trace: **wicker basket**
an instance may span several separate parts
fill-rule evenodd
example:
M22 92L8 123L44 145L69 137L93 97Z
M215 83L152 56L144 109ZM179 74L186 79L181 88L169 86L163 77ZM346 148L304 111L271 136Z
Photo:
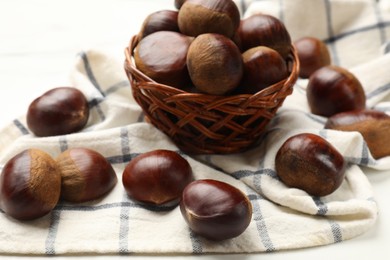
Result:
M291 94L298 75L299 65L296 50L292 47L289 65L291 72L287 79L266 88L255 94L243 94L228 96L218 96L196 93L191 93L172 87L155 82L136 68L133 57L134 49L138 42L137 36L133 36L125 52L126 58L124 67L132 88L132 92L135 99L142 108L148 121L169 136L182 151L192 154L227 154L245 151L260 142L265 128L287 96Z

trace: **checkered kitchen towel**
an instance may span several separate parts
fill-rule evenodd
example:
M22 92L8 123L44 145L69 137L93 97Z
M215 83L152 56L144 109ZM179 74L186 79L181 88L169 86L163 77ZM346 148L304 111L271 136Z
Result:
M185 156L192 166L196 179L211 178L227 182L239 188L249 196L253 206L253 219L247 230L237 238L217 243L206 240L190 231L183 219L178 207L147 207L129 199L125 193L121 181L104 199L82 204L61 203L47 216L28 222L15 221L0 212L0 253L58 254L77 253L157 253L260 252L317 246L339 242L359 236L375 224L380 206L376 204L372 188L362 168L371 168L383 171L390 171L390 157L374 160L361 136L356 132L345 133L322 129L326 118L310 114L306 105L305 88L307 81L301 80L296 83L294 93L286 99L285 103L271 123L265 139L258 147L244 153L231 155ZM158 148L178 150L176 146L163 134L148 123L143 122L143 116L139 107L132 98L129 84L123 70L123 57L114 57L95 50L90 50L79 55L72 76L73 84L83 91L89 100L92 111L88 125L82 132L58 137L38 138L30 134L23 116L15 120L0 131L0 168L11 157L22 150L33 147L42 149L55 156L69 147L88 147L98 151L108 158L114 167L120 180L125 165L138 154ZM306 35L318 36L329 44L334 63L349 68L363 83L368 99L367 106L390 113L390 74L387 70L390 66L390 54L386 54L387 43L390 39L390 10L385 1L353 0L343 0L247 1L236 1L245 17L256 12L271 13L284 21L294 39ZM300 190L287 188L278 179L274 170L274 159L276 151L288 137L301 132L309 132L321 135L333 144L345 157L349 164L344 182L337 191L327 197L313 197Z

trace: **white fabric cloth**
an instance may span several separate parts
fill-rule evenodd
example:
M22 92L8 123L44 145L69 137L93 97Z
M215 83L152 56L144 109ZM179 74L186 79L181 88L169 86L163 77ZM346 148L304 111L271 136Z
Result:
M292 95L288 97L276 116L270 123L266 137L260 145L244 153L228 155L205 155L193 156L183 155L191 164L196 179L211 178L224 181L237 187L248 195L253 205L253 219L247 230L237 238L221 242L212 242L192 233L186 225L178 207L147 207L129 199L124 190L121 180L123 168L132 158L140 153L160 148L178 150L176 146L161 132L143 120L141 109L134 101L128 81L124 72L122 59L97 50L89 50L78 55L71 77L74 86L80 89L87 96L91 106L91 115L87 127L81 132L63 136L38 138L29 133L24 115L16 119L0 131L0 167L2 168L8 159L24 149L39 148L55 156L69 147L88 147L101 153L110 160L118 176L119 182L113 190L102 199L82 204L61 203L49 214L35 221L21 222L0 213L0 253L42 254L109 253L202 253L215 252L222 253L261 252L317 246L340 242L360 235L372 227L377 219L378 208L371 186L362 169L371 168L381 171L390 170L390 157L374 160L360 134L353 132L348 133L322 129L326 118L309 114L305 92L307 80L298 80ZM259 12L272 14L284 21L293 39L308 35L319 37L328 43L334 63L350 69L361 81L366 91L368 107L390 112L390 74L387 70L390 65L390 55L386 53L390 32L390 9L385 1L353 0L299 0L291 1L269 0L260 1L236 0L244 17ZM322 135L341 152L349 163L345 179L338 190L326 197L312 197L300 190L286 187L277 177L274 170L274 157L279 147L289 137L302 131Z

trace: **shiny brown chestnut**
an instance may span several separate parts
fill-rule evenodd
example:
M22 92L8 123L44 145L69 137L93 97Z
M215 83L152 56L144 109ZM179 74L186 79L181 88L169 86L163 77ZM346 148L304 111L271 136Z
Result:
M160 31L172 31L179 32L178 21L178 13L177 11L169 10L162 10L151 13L147 16L144 21L141 27L141 29L138 35L140 39L141 39L155 32Z
M127 194L132 198L143 203L159 205L170 203L177 204L185 187L193 180L192 170L190 165L187 160L174 151L159 149L141 154L130 161L125 168L122 177L122 181Z
M117 184L117 176L112 166L104 156L94 150L87 148L70 148L59 155L56 159L62 177L61 196L64 200L77 203L84 202L100 198L111 190Z
M292 44L290 35L284 24L277 18L273 16L265 14L255 14L245 19L242 19L239 27L238 32L240 37L243 50L244 51L254 47L261 46L266 46L271 48L279 52L284 59L291 53L291 44Z
M338 113L328 118L325 124L324 128L329 129L336 129L339 127L341 127L357 123L368 120L374 120L389 119L390 117L389 115L384 112L378 110L368 109L364 109L362 110L357 110Z
M72 87L57 87L59 88L54 88L44 93L44 94L37 98L29 105L27 115L27 123L28 127L35 135L40 137L61 135L73 133L79 131L84 128L88 121L89 115L89 105L87 99L81 91Z
M210 179L205 179L201 180L197 180L189 184L184 190L180 204L180 209L182 214L190 229L195 233L209 239L219 241L233 238L238 236L244 232L251 222L252 216L252 206L250 201L244 193L235 187L227 183Z
M321 68L316 71L310 76L306 92L309 106L313 114L329 117L337 113L348 111L365 109L366 105L366 98L364 90L359 80L350 72L346 69L338 66L329 65Z
M157 82L178 88L182 88L190 81L187 68L186 60L187 54L192 38L176 32L168 31L160 31L151 34L140 40L135 50L134 56L136 67L146 75Z
M14 156L5 164L0 177L0 208L8 215L19 220L32 220L44 216L54 209L60 197L61 185L61 176L55 161L50 155L45 152L38 149L29 149L21 152Z
M278 52L268 47L264 46L260 46L249 49L242 54L244 67L244 73L241 85L239 92L253 94L288 77L288 68L286 62Z
M195 37L205 33L216 33L221 34L229 38L232 38L238 28L240 21L240 13L235 3L231 0L186 0L179 10L178 19L179 30L184 34Z
M372 110L363 110L361 111L356 111L340 113L329 118L325 126L328 129L343 131L355 131L360 133L365 141L374 159L379 159L390 155L390 116L383 112Z
M187 56L187 65L189 74L192 81L196 88L201 92L214 95L225 95L234 90L239 84L242 78L243 72L243 63L241 53L232 40L220 34L210 33L200 35L194 39L189 48Z
M299 76L302 78L309 78L312 73L320 68L331 64L331 59L329 51L327 46L324 42L319 39L315 37L310 37L306 36L298 39L294 43L297 52L300 65Z
M278 151L275 158L275 169L277 174L283 183L289 187L301 189L313 196L325 196L334 192L341 184L345 175L346 163L343 157L334 146L320 136L309 133L303 133L292 136L285 141Z

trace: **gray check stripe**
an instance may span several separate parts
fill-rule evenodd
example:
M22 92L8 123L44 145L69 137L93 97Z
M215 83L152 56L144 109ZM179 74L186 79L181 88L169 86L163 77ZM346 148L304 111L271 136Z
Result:
M24 135L30 134L29 133L29 132L28 128L17 119L13 120L13 123L20 132Z
M119 251L121 254L125 254L129 253L129 229L130 207L121 207L120 216L119 244ZM124 159L125 155L130 154L130 148L129 143L128 132L127 128L123 127L120 131L120 135L122 154ZM123 197L123 203L128 203L129 199L126 192L124 192Z
M327 23L327 30L329 39L327 42L330 50L332 54L332 62L335 66L336 65L340 64L340 61L338 55L337 49L334 43L334 40L333 40L335 37L333 29L332 20L333 22L332 15L332 6L330 0L324 0L325 7L326 11Z

